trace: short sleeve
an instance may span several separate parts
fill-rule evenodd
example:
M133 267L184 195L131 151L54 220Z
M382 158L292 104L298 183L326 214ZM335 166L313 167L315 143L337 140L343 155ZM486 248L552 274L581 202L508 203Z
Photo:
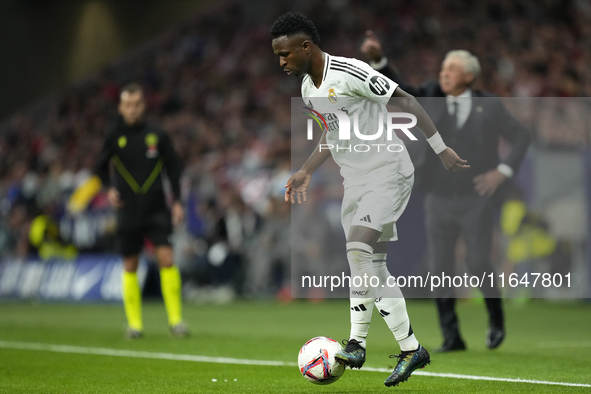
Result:
M386 105L398 86L398 84L374 69L367 64L357 60L355 63L351 63L350 66L359 69L355 76L351 75L347 80L351 93L363 97L371 98L383 105Z

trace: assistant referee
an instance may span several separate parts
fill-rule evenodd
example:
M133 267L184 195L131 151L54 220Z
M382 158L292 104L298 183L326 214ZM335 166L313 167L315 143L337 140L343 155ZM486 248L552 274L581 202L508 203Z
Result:
M183 222L184 212L180 199L180 188L179 181L182 165L173 147L170 137L161 127L144 119L146 105L142 88L139 84L130 84L122 87L118 109L121 117L107 134L94 171L105 186L110 184L109 161L113 164L115 171L114 183L108 188L108 199L117 210L117 244L119 252L123 255L124 271L122 279L122 294L128 325L127 337L131 339L141 337L143 332L141 304L141 292L137 278L138 256L143 246L145 237L155 245L156 257L160 268L161 288L167 314L171 335L179 337L188 336L188 330L181 317L181 282L179 270L173 263L173 253L169 238L175 225ZM171 209L167 205L163 185L162 171L168 174L174 199Z

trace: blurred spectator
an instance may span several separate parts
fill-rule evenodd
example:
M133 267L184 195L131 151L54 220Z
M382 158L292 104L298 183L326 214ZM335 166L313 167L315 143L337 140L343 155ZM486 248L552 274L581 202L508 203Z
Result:
M65 242L60 235L57 223L48 215L39 215L31 222L29 234L29 240L32 247L36 250L38 257L44 260L61 259L73 260L77 257L78 253L77 249L71 244Z
M281 299L290 299L290 294L289 290L291 273L291 243L290 206L284 202L283 194L276 193L270 200L266 211L263 216L264 221L258 237L251 251L250 262L247 268L245 283L245 293L249 296L272 296L277 294Z

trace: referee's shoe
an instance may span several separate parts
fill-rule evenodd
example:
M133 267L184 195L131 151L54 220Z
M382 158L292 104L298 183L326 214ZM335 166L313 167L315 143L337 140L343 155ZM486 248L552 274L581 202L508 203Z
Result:
M426 349L419 345L419 348L413 351L402 351L401 354L390 356L390 358L398 358L398 362L391 375L385 380L384 384L388 387L395 386L402 382L406 381L416 369L423 368L428 364L430 364L430 355Z

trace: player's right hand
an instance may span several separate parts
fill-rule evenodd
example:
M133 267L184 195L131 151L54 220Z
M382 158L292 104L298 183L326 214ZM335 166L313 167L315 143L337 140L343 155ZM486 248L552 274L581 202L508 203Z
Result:
M122 200L120 199L120 195L117 189L113 187L112 187L108 189L107 194L107 198L111 205L115 207L116 208L120 208L124 205L123 204Z
M297 198L297 203L300 204L306 201L307 197L307 189L311 181L312 175L300 170L292 175L285 186L286 188L285 197L285 201L289 203L290 199L292 204L295 204Z
M366 30L366 37L359 50L368 57L372 61L376 62L380 61L383 56L383 51L380 42L376 36L371 30Z
M451 172L458 173L470 168L470 165L468 165L466 160L460 158L454 150L448 147L444 151L439 154L439 157L446 170Z

